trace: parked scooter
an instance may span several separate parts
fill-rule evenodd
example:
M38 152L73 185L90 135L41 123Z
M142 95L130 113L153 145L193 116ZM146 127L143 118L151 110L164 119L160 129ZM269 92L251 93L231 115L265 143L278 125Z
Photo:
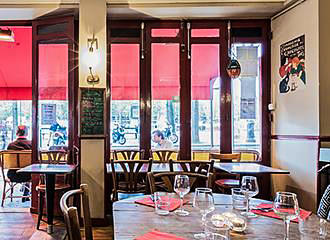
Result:
M164 137L168 139L174 144L178 142L178 136L172 131L172 127L173 126L169 125L163 130L163 133Z
M125 130L123 126L119 126L119 124L116 124L116 128L113 129L112 134L113 143L117 143L117 142L122 145L124 145L126 142L125 134Z

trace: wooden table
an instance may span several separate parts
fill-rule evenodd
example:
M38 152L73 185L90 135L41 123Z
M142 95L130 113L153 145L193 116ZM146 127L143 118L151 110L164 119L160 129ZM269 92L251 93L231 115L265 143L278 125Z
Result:
M56 174L68 174L74 171L76 167L76 165L63 164L32 164L17 171L17 172L21 172L35 174L44 174L45 176L46 188L46 197L47 219L47 232L52 234L53 230L54 205L55 186L55 182Z
M223 163L219 162L214 164L214 168L220 170L233 174L249 175L262 174L290 174L290 172L286 170L283 170L266 166L257 163L241 162Z
M192 195L185 197L190 199L189 203L183 207L190 212L190 215L186 217L181 217L177 216L172 212L167 216L160 216L156 214L153 208L133 203L136 198L127 199L115 202L113 207L114 231L114 240L126 240L133 239L146 233L155 228L161 231L178 235L189 239L193 239L193 234L202 231L201 222L201 216L197 210L192 207ZM256 217L248 220L248 225L247 230L243 233L231 233L231 239L283 239L284 235L284 224L282 220L261 216ZM233 211L232 206L231 197L230 195L214 194L216 209L213 214L228 211ZM290 239L300 239L300 236L297 223L290 223ZM251 205L256 205L260 203L271 203L268 201L253 199L251 201ZM317 221L317 217L313 215L309 217L314 221ZM307 240L312 238L303 238Z

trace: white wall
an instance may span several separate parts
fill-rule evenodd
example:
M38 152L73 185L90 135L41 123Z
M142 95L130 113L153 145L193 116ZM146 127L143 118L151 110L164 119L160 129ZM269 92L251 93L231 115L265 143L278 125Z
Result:
M306 1L283 15L272 21L271 25L273 36L271 47L272 55L271 59L272 73L272 102L276 104L276 109L274 112L274 121L272 125L272 135L278 135L319 136L319 31L318 12L319 0L306 0ZM272 140L272 165L281 168L289 170L292 173L288 176L276 175L272 176L272 188L273 192L284 190L292 191L299 194L300 205L305 208L314 210L316 206L316 188L317 154L317 141L301 140ZM296 91L283 94L279 94L279 82L281 79L279 75L280 61L280 45L301 35L305 35L305 57L306 79L306 86L300 85Z
M88 73L90 63L93 63L93 72L99 75L100 79L100 83L94 86L95 87L106 88L106 56L107 52L106 41L106 0L80 0L79 21L79 83L80 87L92 87L86 80ZM104 140L98 140L86 139L81 141L81 183L87 183L89 187L90 205L92 218L104 218ZM95 59L88 57L87 39L92 37L93 33L98 40L98 44L99 50L95 53L99 55ZM96 60L99 61L97 65L94 64Z

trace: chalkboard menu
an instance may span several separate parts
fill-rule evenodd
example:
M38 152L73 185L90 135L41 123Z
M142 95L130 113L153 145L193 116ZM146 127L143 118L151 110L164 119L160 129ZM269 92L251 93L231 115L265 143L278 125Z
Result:
M80 137L103 137L105 134L105 89L99 88L80 88Z

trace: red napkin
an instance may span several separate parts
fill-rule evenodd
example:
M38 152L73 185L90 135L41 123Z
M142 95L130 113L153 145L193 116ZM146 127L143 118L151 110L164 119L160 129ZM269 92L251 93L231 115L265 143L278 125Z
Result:
M259 210L251 210L253 213L269 217L280 219L283 219L280 217L272 210L268 212L263 211ZM307 211L302 209L300 209L300 217L304 220L312 213L311 211ZM257 208L272 208L273 206L273 204L260 204L255 207ZM297 218L291 221L298 223L298 218Z
M157 230L153 230L147 233L142 236L135 238L135 240L188 240L185 238L179 237L172 234L161 232Z
M150 197L146 197L135 201L135 203L136 203L147 206L154 207L154 203ZM170 198L170 202L169 211L173 211L180 207L180 199L174 198ZM183 204L185 204L189 201L187 199L183 201Z

